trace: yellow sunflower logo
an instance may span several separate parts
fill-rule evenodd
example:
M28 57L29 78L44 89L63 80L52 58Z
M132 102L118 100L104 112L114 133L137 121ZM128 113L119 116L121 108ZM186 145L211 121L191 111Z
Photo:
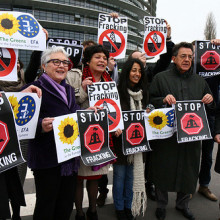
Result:
M63 120L58 127L58 128L60 132L58 134L62 143L73 144L74 142L77 138L79 134L78 127L77 123L76 122L73 118L69 118L69 117Z
M19 22L12 14L4 13L1 15L0 16L0 32L4 32L5 34L10 35L10 36L18 31L20 24L19 26Z
M17 114L19 113L18 109L20 106L20 104L18 104L17 97L13 97L15 96L13 95L9 97L9 101L12 107L15 119L18 119Z
M160 111L156 111L154 112L149 116L149 120L148 120L151 127L153 127L157 129L161 129L160 130L166 125L168 120L166 115L162 112Z

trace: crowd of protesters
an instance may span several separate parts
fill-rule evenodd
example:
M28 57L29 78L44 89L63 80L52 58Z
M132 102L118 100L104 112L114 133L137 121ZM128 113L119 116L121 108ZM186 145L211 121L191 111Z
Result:
M189 207L189 202L196 189L198 178L200 186L198 192L213 201L217 201L217 197L211 192L208 186L211 180L212 153L214 141L200 141L177 144L176 133L170 138L161 140L149 141L153 152L141 153L125 156L122 151L122 129L109 134L109 143L117 158L109 163L95 167L85 166L79 157L67 161L62 163L58 164L52 124L55 117L75 112L80 109L88 109L96 111L101 107L89 107L87 87L95 82L108 82L113 80L117 82L122 111L135 110L145 110L149 112L154 108L160 108L172 106L176 101L193 100L201 100L206 106L213 137L220 145L220 106L215 107L218 101L219 75L207 81L193 72L194 47L192 43L182 42L175 45L171 40L171 28L167 22L167 52L161 55L153 69L147 66L145 54L137 50L132 52L125 62L120 75L118 74L114 58L109 56L109 51L92 41L83 42L84 49L82 66L72 68L66 52L62 47L49 48L42 52L34 51L31 56L29 64L24 74L21 61L18 61L18 82L14 83L0 81L1 91L14 91L37 92L42 100L35 139L29 141L28 148L26 140L21 143L21 147L23 154L27 160L28 167L33 171L36 189L36 203L33 215L34 220L69 220L75 203L76 209L76 220L99 220L96 205L104 206L108 191L107 187L109 167L113 165L113 198L117 220L132 220L146 210L146 204L147 196L157 202L155 214L158 220L164 220L166 216L166 207L168 203L168 192L177 192L176 209L186 218L191 220L195 218ZM22 167L14 168L0 174L0 220L10 219L9 200L12 205L12 220L20 220L20 206L25 206L25 201L22 186L24 182L26 171L26 165ZM82 212L84 180L86 180L86 189L88 193L89 207L86 213ZM218 152L215 169L220 174L220 153ZM212 43L219 45L219 40L212 40ZM42 69L42 73L38 74L40 68ZM172 60L174 64L170 66ZM47 37L48 33L44 30Z

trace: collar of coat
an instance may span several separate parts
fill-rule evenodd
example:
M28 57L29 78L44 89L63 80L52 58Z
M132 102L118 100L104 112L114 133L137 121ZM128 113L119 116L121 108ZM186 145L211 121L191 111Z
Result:
M174 69L175 73L179 75L179 76L183 78L187 78L193 74L193 64L189 70L183 73L180 73L180 72L176 66L175 64Z
M56 91L56 90L46 79L41 76L38 80L38 83L39 81L41 87L47 91L49 93L61 100L63 100L61 101L67 105L60 94ZM65 79L61 81L61 85L65 87L67 95L68 103L68 107L70 108L72 102L75 102L73 98L75 98L74 92L73 94L71 91L71 87L67 84L66 83Z

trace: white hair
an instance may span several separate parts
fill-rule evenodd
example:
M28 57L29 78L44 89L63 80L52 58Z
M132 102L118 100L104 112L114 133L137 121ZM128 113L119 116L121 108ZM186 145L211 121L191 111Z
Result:
M67 59L69 56L65 50L64 47L60 46L56 46L58 47L50 47L43 52L41 58L41 65L44 64L45 66L50 59L50 56L51 54L60 52L64 54L66 57Z

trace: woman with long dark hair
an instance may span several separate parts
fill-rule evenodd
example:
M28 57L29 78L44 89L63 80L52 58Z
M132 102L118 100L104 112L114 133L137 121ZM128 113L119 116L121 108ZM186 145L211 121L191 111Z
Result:
M133 155L125 156L122 152L122 138L114 138L114 147L116 154L117 158L117 162L113 166L113 195L114 203L118 220L130 220L134 219L133 215L139 215L140 211L144 212L146 199L145 185L144 170L143 157L142 153L138 153ZM148 102L148 86L146 82L144 71L144 67L142 63L139 59L128 59L125 63L120 76L118 88L122 111L135 110L140 110L145 109Z

